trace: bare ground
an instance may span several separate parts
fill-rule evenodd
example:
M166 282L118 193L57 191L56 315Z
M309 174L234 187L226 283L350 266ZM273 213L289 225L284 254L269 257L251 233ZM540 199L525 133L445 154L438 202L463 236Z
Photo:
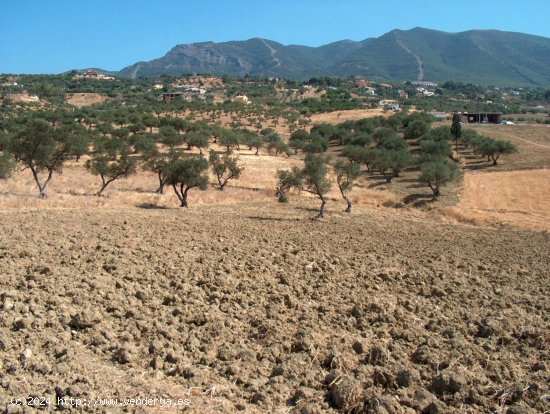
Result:
M549 301L547 293L550 243L549 234L507 229L484 229L429 220L414 213L361 208L352 216L334 212L326 220L313 220L317 202L295 200L288 205L262 201L223 206L200 206L189 209L94 208L17 211L3 211L0 238L1 299L0 320L0 392L7 397L114 397L187 398L190 404L186 412L328 413L337 412L390 413L438 412L467 413L540 413L549 409ZM168 412L157 406L127 408L131 412ZM94 406L83 411L104 412L105 407Z
M73 105L78 107L89 106L106 102L109 98L107 96L97 93L71 93L66 95L66 100L68 104Z

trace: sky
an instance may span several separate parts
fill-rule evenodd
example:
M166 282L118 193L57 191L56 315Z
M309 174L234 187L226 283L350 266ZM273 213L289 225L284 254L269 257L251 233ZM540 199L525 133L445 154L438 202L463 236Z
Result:
M494 29L518 32L550 37L550 0L383 0L176 0L0 0L0 73L61 73L72 69L99 68L107 70L119 70L134 63L161 57L177 44L210 41L246 40L257 36L286 44L317 46L344 39L359 40L380 36L394 29L405 30L418 27L454 32L476 29Z

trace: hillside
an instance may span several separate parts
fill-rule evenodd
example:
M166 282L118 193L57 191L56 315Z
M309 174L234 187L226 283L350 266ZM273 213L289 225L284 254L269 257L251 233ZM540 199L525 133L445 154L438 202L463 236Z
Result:
M243 76L247 74L255 76L271 76L300 79L323 75L332 76L365 76L374 79L392 81L419 80L437 81L454 80L499 85L550 86L550 39L531 35L493 30L474 30L457 33L450 33L420 28L405 31L394 30L378 38L371 38L360 42L345 40L318 47L287 45L264 39L256 38L244 41L233 41L221 43L207 42L177 45L163 57L147 62L139 62L120 70L119 75L131 77L170 75L179 75L189 73L210 73L220 75Z

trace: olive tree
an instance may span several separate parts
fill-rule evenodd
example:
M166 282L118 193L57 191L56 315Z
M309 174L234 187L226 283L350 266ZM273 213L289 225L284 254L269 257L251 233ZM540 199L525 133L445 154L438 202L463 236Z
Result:
M159 186L155 192L160 194L164 194L164 188L166 184L168 166L179 158L179 153L172 151L168 153L162 153L155 148L144 154L144 160L142 167L144 170L152 172L156 174L159 182Z
M294 166L291 170L277 170L277 175L278 181L276 189L276 194L279 202L288 202L288 198L286 194L289 189L294 188L300 188L302 181L302 172L298 167Z
M305 159L305 165L302 171L303 181L302 180L301 190L308 192L317 196L321 200L321 204L318 216L319 218L323 218L326 204L326 197L331 187L331 182L328 176L328 157L314 154L308 154Z
M452 152L449 142L445 140L441 141L423 140L421 143L420 160L423 164L423 162L431 161L435 159L451 156Z
M109 149L102 145L94 145L94 152L91 157L85 164L86 169L93 175L98 175L101 179L101 186L99 190L96 194L99 197L110 183L121 178L126 178L136 172L137 164L136 159L130 156L130 147L128 143L123 142L116 146L108 146Z
M302 129L298 129L291 134L288 144L290 148L294 149L295 155L297 154L298 150L302 148L305 143L309 140L309 134L306 130Z
M496 140L491 138L487 138L482 140L478 147L480 154L488 157L488 159L493 160L492 165L497 165L497 161L501 155L506 154L511 154L517 152L517 147L509 141L500 140Z
M347 207L345 212L350 213L352 212L352 204L346 193L350 191L352 188L356 179L360 176L360 164L354 161L350 162L345 162L342 160L338 160L333 167L336 178L336 182L343 198L347 203Z
M239 135L236 131L229 129L223 129L218 139L219 144L226 147L227 154L230 154L234 147L239 147L240 139Z
M184 136L179 134L173 126L169 125L164 125L159 128L160 142L165 145L172 149L184 143Z
M372 162L373 168L379 171L386 178L386 182L390 184L394 177L399 177L399 172L410 163L411 155L409 151L405 150L391 150L383 148L378 148Z
M235 179L233 180L239 179L241 174L244 169L241 165L238 164L238 157L233 157L229 154L225 154L221 156L215 151L211 149L209 157L209 162L216 177L218 182L219 190L223 191L229 180Z
M421 169L421 176L419 177L419 181L426 184L433 191L433 200L436 200L441 194L440 187L450 182L452 182L458 179L460 175L460 170L456 164L442 158L439 158L422 164Z
M10 177L16 167L16 164L11 155L12 154L6 153L8 152L3 152L0 156L0 179L4 180Z
M71 154L73 137L68 129L64 127L54 128L45 120L38 119L28 121L19 132L16 133L8 145L8 149L13 155L14 159L22 164L25 169L30 169L39 190L39 198L46 198L46 188L52 177L55 172L61 173L65 162Z
M208 161L201 155L191 155L181 159L175 159L168 164L166 170L166 183L172 186L177 197L180 202L180 207L188 208L188 192L193 188L198 188L201 190L206 190L208 185Z
M207 134L202 131L195 131L189 132L185 135L185 140L184 140L187 145L187 149L190 150L194 147L198 148L201 155L203 154L203 149L208 148L209 144L209 138Z

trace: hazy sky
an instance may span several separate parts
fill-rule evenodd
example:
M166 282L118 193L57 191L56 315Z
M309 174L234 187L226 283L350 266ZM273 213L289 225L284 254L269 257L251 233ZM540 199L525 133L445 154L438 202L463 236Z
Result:
M550 0L362 0L180 0L0 0L0 73L60 73L68 70L95 67L110 70L117 70L141 60L148 60L162 56L176 44L211 41L245 40L256 36L288 44L316 46L344 39L361 40L370 37L378 37L393 29L410 29L417 26L451 32L474 29L495 29L520 32L550 37Z

